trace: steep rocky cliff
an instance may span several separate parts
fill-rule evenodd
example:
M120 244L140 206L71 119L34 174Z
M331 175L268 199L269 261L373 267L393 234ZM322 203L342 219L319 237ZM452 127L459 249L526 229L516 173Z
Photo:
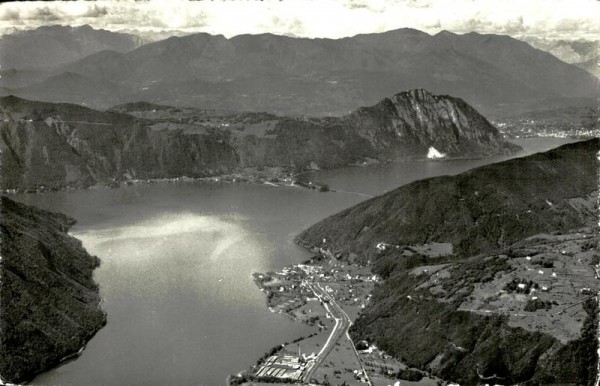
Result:
M74 105L32 102L8 96L0 101L4 119L0 126L2 158L2 185L4 189L33 189L41 187L56 189L70 186L79 187L129 178L167 178L185 176L195 177L228 173L237 168L238 160L233 150L222 133L216 131L191 134L178 130L151 130L146 120L138 120L129 115L112 112L101 112Z
M497 153L501 149L516 149L506 143L500 134L488 121L472 107L459 98L433 95L422 88L400 93L385 99L374 106L359 109L346 117L346 125L352 127L360 137L366 138L372 146L398 156L414 155L420 157L427 153L428 148L433 147L450 157L481 156Z
M0 148L2 152L3 189L61 188L67 186L85 186L130 178L147 179L151 178L200 177L232 173L250 167L279 167L291 172L313 168L334 168L362 161L367 157L385 161L409 158L425 158L432 148L446 157L480 157L514 150L518 147L507 142L487 120L462 100L447 96L435 96L424 90L414 90L398 94L371 107L362 108L346 116L334 118L281 117L264 113L233 113L169 107L142 103L129 104L104 112L73 105L26 101L15 97L0 98L0 109L3 120L0 124Z
M598 172L597 154L600 150L600 139L561 146L548 152L485 166L456 176L431 178L406 185L384 195L364 202L320 222L298 236L297 241L304 246L329 250L339 258L371 263L372 270L385 280L375 289L372 300L351 330L354 339L371 342L411 366L430 371L441 378L465 384L493 383L510 384L525 382L532 384L593 384L596 376L597 356L598 293L600 286L597 276L600 258L596 208ZM444 254L434 253L437 243L451 244Z
M0 376L4 381L19 382L30 380L38 373L57 365L69 357L77 354L90 338L105 324L106 316L100 308L99 290L92 277L92 272L99 264L98 258L89 255L78 241L65 233L75 221L61 214L48 212L15 202L2 195L0 209L1 253L0 272Z

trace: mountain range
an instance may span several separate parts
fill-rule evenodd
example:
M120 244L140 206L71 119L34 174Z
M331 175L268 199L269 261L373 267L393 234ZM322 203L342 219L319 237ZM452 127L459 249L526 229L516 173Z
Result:
M600 91L594 77L580 68L564 63L548 53L533 48L528 44L506 36L471 33L458 35L444 31L432 36L413 29L401 29L383 33L359 35L341 39L311 39L280 36L269 34L236 36L231 38L203 33L165 39L129 50L135 43L128 43L118 48L89 44L98 49L88 56L76 59L66 54L63 63L38 82L25 85L0 79L0 92L37 100L78 103L102 110L119 103L142 101L179 106L240 111L266 111L277 114L321 116L346 114L360 106L371 105L398 90L424 88L434 93L454 95L463 99L484 113L497 112L508 113L576 104L593 104ZM28 58L30 47L23 42L18 54ZM3 69L11 67L1 62Z
M577 64L577 66L583 69L584 69L594 75L598 78L600 78L600 54L587 60L583 62Z
M342 117L314 118L283 117L264 113L238 113L179 108L145 103L126 104L109 111L98 111L76 105L29 101L13 97L0 98L0 110L3 120L0 124L3 189L31 190L42 187L56 189L68 186L80 187L129 179L145 179L212 176L241 172L248 168L278 168L288 173L317 168L333 168L363 162L368 159L383 161L426 158L433 148L438 157L454 158L479 157L518 150L518 146L506 142L496 128L463 100L449 96L438 96L421 89L398 93L370 107L364 107Z
M76 27L53 25L51 26L43 26L36 29L19 31L11 34L6 34L0 37L0 64L3 71L14 69L21 70L42 70L47 71L103 50L112 50L118 52L127 52L141 45L144 41L135 35L95 29L87 25Z
M534 47L548 52L567 63L573 64L591 73L597 77L600 77L600 40L557 40L527 37L523 37L519 39L525 41Z

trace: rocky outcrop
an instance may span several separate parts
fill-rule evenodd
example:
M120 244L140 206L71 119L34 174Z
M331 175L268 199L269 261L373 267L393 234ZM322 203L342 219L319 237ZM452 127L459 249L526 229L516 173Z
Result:
M99 288L92 278L93 270L100 265L99 259L88 254L78 240L65 234L75 220L64 215L41 210L10 200L2 195L0 210L1 252L0 273L0 378L10 382L22 382L30 380L38 373L46 370L77 354L91 337L106 323L106 317L100 306Z
M431 146L452 158L468 156L483 156L496 153L500 150L508 150L517 148L506 143L500 133L488 121L472 107L459 98L434 95L422 89L418 89L400 93L385 99L374 106L360 109L346 117L348 126L355 128L358 135L368 140L371 145L398 156L412 155L423 158Z
M112 111L102 112L74 105L33 102L11 97L0 99L3 120L0 124L3 189L36 189L42 186L53 189L69 186L77 187L128 179L140 179L211 176L232 173L248 167L278 167L293 172L310 169L346 166L369 158L387 161L411 158L426 158L430 148L434 147L448 158L465 157L481 157L515 150L519 148L505 141L495 127L462 100L448 96L436 96L421 89L398 94L371 107L362 108L348 115L337 118L313 118L281 117L264 113L229 113L177 108L140 103L121 106Z

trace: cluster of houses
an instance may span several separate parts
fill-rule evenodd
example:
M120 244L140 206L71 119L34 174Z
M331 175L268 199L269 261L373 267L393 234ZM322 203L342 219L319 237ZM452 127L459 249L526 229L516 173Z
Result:
M279 355L274 355L268 358L260 367L256 374L259 377L270 377L284 380L288 379L298 381L302 380L303 375L307 368L313 364L316 357L313 353L309 357L304 354L300 355L295 355L287 353Z

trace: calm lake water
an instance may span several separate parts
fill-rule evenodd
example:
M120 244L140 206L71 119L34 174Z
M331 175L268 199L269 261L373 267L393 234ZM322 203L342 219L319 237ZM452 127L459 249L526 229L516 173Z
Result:
M333 189L340 191L348 191L361 193L369 195L377 195L416 180L442 175L455 175L476 167L491 163L500 162L511 158L527 156L534 153L546 151L564 144L578 141L577 139L565 138L528 138L524 139L516 139L511 141L521 146L523 150L511 155L502 155L476 160L466 160L444 161L439 160L411 161L400 163L372 165L364 167L349 167L332 171L326 170L307 173L303 176L313 181L327 184Z
M165 183L131 186L113 190L101 188L84 191L56 192L38 195L16 195L15 199L44 208L65 213L79 220L70 233L82 241L87 250L101 258L102 265L95 273L108 315L108 324L90 342L80 358L35 378L34 385L223 385L227 375L247 368L273 346L312 333L312 328L293 322L285 316L269 312L263 295L250 279L253 272L264 272L302 261L310 256L308 252L292 243L293 236L319 220L365 199L365 194L378 194L417 179L444 174L456 174L471 168L511 157L496 157L484 160L452 161L425 161L347 168L335 171L318 171L308 175L311 179L328 184L339 192L320 193L301 188L219 183ZM529 139L515 141L527 150L512 157L549 149L574 140L564 139Z

